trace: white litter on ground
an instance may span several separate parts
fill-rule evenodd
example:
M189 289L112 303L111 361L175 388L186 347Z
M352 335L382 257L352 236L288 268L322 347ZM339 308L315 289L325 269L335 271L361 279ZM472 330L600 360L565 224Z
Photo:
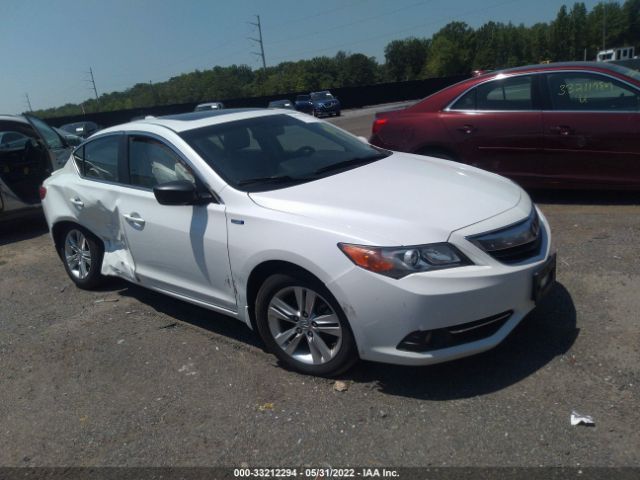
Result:
M571 411L570 421L572 426L580 425L580 424L588 426L594 426L595 423L592 417L587 415L583 415L575 411Z

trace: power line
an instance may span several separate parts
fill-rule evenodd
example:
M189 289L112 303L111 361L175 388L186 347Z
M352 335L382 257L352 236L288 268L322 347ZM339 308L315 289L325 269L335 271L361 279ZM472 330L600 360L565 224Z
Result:
M270 46L279 44L302 38L307 38L315 35L322 34L336 30L340 30L354 25L383 17L387 17L396 13L418 6L433 2L435 0L422 0L409 5L380 13L375 15L359 19L351 22L312 32L306 32L303 34L268 43Z
M256 52L250 52L256 55L261 56L262 59L263 69L266 69L266 62L265 57L263 40L261 27L260 16L256 14L257 22L248 22L249 24L254 26L258 28L259 38L257 39L249 37L249 39L253 41L258 43L260 47L260 53Z
M313 53L346 47L365 42L393 36L415 30L419 28L423 28L428 25L458 18L463 15L466 15L483 12L490 9L502 6L507 4L519 2L524 0L507 0L499 3L484 6L479 9L470 10L457 15L440 18L429 22L425 22L400 30L396 30L391 32L387 32L370 37L358 40L313 50L306 50L284 56L278 57L274 60L283 61L287 58Z

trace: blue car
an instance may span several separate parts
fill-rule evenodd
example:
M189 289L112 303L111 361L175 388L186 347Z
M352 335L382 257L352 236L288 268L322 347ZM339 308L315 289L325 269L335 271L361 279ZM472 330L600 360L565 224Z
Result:
M340 116L341 112L341 105L338 99L333 96L330 91L321 91L317 92L313 92L308 95L297 95L295 102L295 106L296 110L311 114L318 117L323 116Z

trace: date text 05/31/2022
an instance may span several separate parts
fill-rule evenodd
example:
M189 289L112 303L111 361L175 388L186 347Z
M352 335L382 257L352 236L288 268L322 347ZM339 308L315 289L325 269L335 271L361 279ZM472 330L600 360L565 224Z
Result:
M394 469L380 468L306 468L302 469L290 468L236 468L233 472L235 478L295 478L299 477L304 478L320 479L325 478L331 479L352 478L399 478L398 472Z

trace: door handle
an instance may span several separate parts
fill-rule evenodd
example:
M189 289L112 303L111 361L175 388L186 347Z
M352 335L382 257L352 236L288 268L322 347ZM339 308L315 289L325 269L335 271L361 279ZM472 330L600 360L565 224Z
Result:
M476 129L473 125L467 124L464 125L458 128L458 132L459 131L465 134L471 134L475 132L477 130Z
M146 222L136 213L133 213L129 214L124 214L123 217L130 223L140 226L144 226Z
M70 199L70 202L79 208L83 208L84 207L84 203L80 198L76 197Z
M564 125L559 125L561 126L552 127L551 130L552 132L557 133L562 136L568 136L572 134L573 132L571 128L571 127Z

